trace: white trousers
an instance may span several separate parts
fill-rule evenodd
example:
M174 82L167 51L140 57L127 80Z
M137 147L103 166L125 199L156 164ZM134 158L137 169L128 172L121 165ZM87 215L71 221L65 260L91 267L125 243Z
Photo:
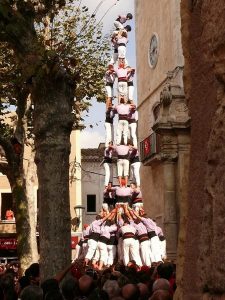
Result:
M141 162L137 162L133 163L130 165L132 180L133 181L138 185L136 186L140 186L140 170Z
M122 237L119 237L118 242L117 248L118 252L118 261L121 262L123 261L124 254L123 253L123 241Z
M150 244L148 239L147 241L144 241L140 243L140 248L141 256L143 264L143 265L148 266L150 267L151 265L150 248Z
M125 267L130 262L128 261L134 260L138 266L140 266L142 265L140 257L139 248L139 243L136 243L139 241L137 241L133 238L128 238L123 240L123 260Z
M151 262L157 262L162 261L161 254L160 244L160 240L159 240L158 236L155 236L150 239L150 241L151 249L153 257L153 261Z
M99 252L100 255L99 260L103 262L105 266L107 264L108 258L107 244L106 244L102 242L98 242L98 246Z
M166 259L167 258L166 249L166 240L162 240L164 241L160 241L160 243L161 255L162 259Z
M112 98L113 96L113 87L107 85L105 86L107 97L108 97Z
M118 52L114 52L109 63L111 65L117 64L116 63L118 59Z
M136 122L134 123L129 124L130 134L131 137L133 142L134 147L138 148L137 147L137 136L136 131L137 127L137 123Z
M126 56L126 46L118 46L118 58L125 58Z
M110 176L111 172L110 173L111 168L111 164L109 163L105 163L103 164L105 171L105 183L104 181L105 186L108 186L108 184L110 180Z
M115 261L117 247L115 246L117 245L107 245L108 255L108 259L106 265L110 266L113 265L114 259Z
M129 86L128 84L128 99L133 101L134 90L134 86Z
M88 242L88 248L87 253L85 257L87 259L91 260L93 257L95 253L97 246L98 242L92 239L89 239Z
M118 93L121 95L127 96L128 90L127 82L120 81L119 83L118 81Z
M114 129L113 124L106 122L105 123L105 146L108 147L109 142L114 141Z
M118 21L114 21L114 25L116 29L123 29L124 28L123 24Z
M127 145L127 141L129 129L129 124L127 120L120 120L118 121L117 130L117 136L116 143L118 146L121 142L122 135L123 133L124 144Z
M127 159L118 159L117 162L117 175L120 177L124 176L128 176L129 174L129 160Z

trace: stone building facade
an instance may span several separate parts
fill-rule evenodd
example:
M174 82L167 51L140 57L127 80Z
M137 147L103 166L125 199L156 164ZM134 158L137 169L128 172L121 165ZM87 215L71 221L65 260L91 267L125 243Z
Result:
M138 109L139 115L138 132L142 162L141 175L141 185L145 207L148 213L153 218L163 227L167 240L167 247L168 257L172 259L176 258L177 250L178 234L180 223L184 221L180 208L187 197L187 187L189 160L189 152L190 118L188 114L183 87L183 73L184 61L181 40L181 35L180 0L164 1L145 0L141 1L136 1L136 38L137 60L137 75Z
M224 176L225 172L224 153L225 145L224 136L225 60L225 29L224 25L225 17L225 6L224 1L192 0L177 0L165 1L144 0L136 2L136 22L138 93L139 125L139 136L143 162L142 175L142 187L146 206L152 217L160 216L170 244L170 255L177 249L177 288L174 298L178 300L225 299L225 266L224 262L225 252L225 212L224 197L225 193Z
M225 265L224 261L225 253L225 203L224 199L225 191L225 127L224 123L225 117L224 103L225 102L225 2L219 0L211 1L205 0L191 1L181 0L182 44L184 51L185 64L184 73L184 84L187 103L192 121L190 165L187 214L186 241L184 248L185 255L182 266L178 271L178 288L175 299L193 300L202 299L206 300L213 299L225 299Z
M100 143L98 148L81 149L82 183L82 204L84 208L83 215L83 223L87 223L89 224L93 221L100 210L102 205L103 200L104 182L104 168L101 163L103 159L104 154L105 144L104 143ZM115 186L117 184L116 165L114 162L112 165L111 180Z

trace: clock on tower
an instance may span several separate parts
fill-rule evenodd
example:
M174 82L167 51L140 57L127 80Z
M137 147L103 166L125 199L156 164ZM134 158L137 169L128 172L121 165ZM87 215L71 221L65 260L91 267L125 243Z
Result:
M158 35L155 33L153 33L151 39L150 38L149 53L149 63L150 67L154 69L156 66L158 60L159 50L159 42Z

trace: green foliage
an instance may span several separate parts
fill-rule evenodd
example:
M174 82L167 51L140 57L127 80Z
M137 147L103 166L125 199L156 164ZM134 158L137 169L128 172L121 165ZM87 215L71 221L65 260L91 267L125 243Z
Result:
M38 44L31 47L32 53L35 49L36 54L30 54L28 58L29 62L26 66L27 78L23 73L23 63L17 60L13 50L10 49L9 44L4 43L0 43L0 92L1 102L10 105L18 105L18 91L26 85L32 84L32 78L43 72L48 72L56 65L64 70L67 75L69 80L76 82L74 96L75 124L79 124L81 112L88 109L91 104L91 99L94 97L101 102L105 101L104 86L104 77L107 63L109 59L109 53L110 47L108 38L103 36L102 29L102 24L98 24L94 14L89 13L88 7L80 5L81 1L76 0L72 1L51 1L47 0L27 1L12 1L12 8L22 13L25 19L29 19L33 17L33 24L30 29L33 33L33 26L36 32ZM33 66L37 57L41 57L38 73ZM0 114L2 110L0 106Z
M86 6L80 7L79 5L80 1L75 1L71 4L67 2L67 5L55 15L51 17L51 21L50 25L44 24L44 28L40 23L37 27L41 29L39 30L44 41L47 26L49 26L49 38L45 42L49 49L48 52L54 56L54 51L57 56L62 67L74 78L76 78L75 99L74 107L77 114L79 115L80 111L87 110L90 103L91 98L95 97L97 101L102 102L105 100L104 87L104 83L103 79L105 74L107 63L109 59L109 52L110 48L109 39L102 34L102 24L97 24L95 16L90 14Z

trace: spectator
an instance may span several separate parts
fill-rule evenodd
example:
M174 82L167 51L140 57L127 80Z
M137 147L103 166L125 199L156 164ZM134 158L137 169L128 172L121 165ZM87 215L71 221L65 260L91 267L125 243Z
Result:
M137 285L139 289L140 293L140 298L138 299L143 300L147 300L149 297L149 290L147 285L143 283L139 282Z
M78 285L78 281L77 281L72 277L69 278L64 280L63 284L62 285L62 293L65 299L66 300L73 300L76 298L74 297L78 295L79 286Z
M112 298L120 295L120 288L118 282L115 280L107 280L104 285L103 288L104 291L108 293L109 299L113 299Z
M149 300L172 300L172 298L169 292L164 290L158 290L156 291L155 291Z
M5 219L8 221L10 221L15 220L14 213L10 207L7 211L6 209Z
M63 296L62 295L59 290L52 290L48 292L45 296L44 300L64 300Z
M81 296L85 296L87 298L91 293L94 289L95 285L94 284L93 278L91 276L87 275L83 275L79 280L79 288L80 294Z
M164 290L169 291L170 289L170 284L168 280L163 278L159 278L161 279L157 279L153 284L152 291L155 292L157 290Z
M58 291L59 289L59 285L57 280L52 278L53 279L48 279L44 281L41 285L41 287L43 291L43 297L45 300L45 297L49 292L54 291Z
M21 300L42 300L43 298L43 291L39 286L33 285L28 285L30 286L26 286L21 293L21 297L20 295Z
M139 299L140 293L140 291L137 285L133 284L129 284L125 285L122 289L122 292L121 293L124 299L129 300L135 300Z

